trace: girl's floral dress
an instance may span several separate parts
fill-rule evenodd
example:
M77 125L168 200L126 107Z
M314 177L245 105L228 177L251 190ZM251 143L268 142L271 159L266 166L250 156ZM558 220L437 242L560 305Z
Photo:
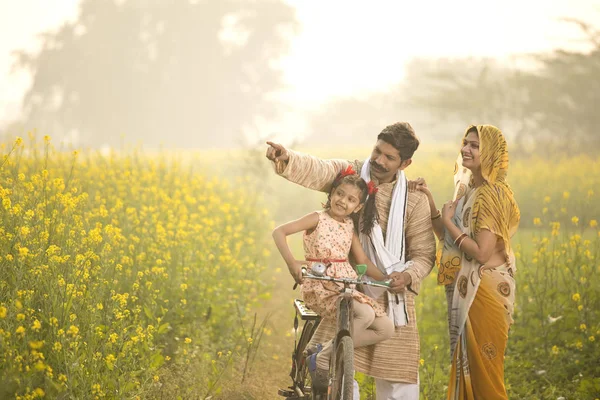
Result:
M354 224L351 218L346 218L344 222L340 222L331 217L326 211L318 211L319 222L316 228L311 232L305 232L303 238L306 259L320 259L326 266L330 260L347 260L343 262L331 262L325 273L329 276L340 278L357 278L357 274L348 261L354 230ZM321 281L305 278L302 287L302 295L307 306L324 318L336 319L336 301L344 285L338 283ZM364 294L354 290L353 298L362 303L370 304L374 309L376 316L386 316L384 309L373 299Z

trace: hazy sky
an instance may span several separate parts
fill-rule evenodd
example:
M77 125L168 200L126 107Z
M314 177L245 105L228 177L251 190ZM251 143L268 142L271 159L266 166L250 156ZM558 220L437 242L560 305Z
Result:
M580 18L600 26L600 0L453 0L390 1L308 0L286 0L296 8L301 30L293 40L290 56L281 62L289 87L281 97L295 109L310 109L335 96L358 95L367 91L382 90L401 80L405 62L411 58L425 56L486 56L506 58L516 54L549 50L556 47L576 45L577 31L567 24L557 22L557 18L563 16ZM9 74L12 62L11 51L18 48L35 49L38 44L36 33L59 26L66 19L75 19L79 0L0 0L0 25L3 33L0 37L0 121L13 117L18 113L20 99L30 82L26 73Z
M402 78L403 65L408 59L423 56L480 56L503 57L514 54L547 50L568 44L567 39L573 37L573 27L555 21L560 16L580 17L587 20L594 10L596 19L600 19L600 1L584 0L472 0L371 1L367 2L291 0L303 25L303 31L295 41L292 55L285 61L284 66L297 98L309 100L332 94L350 94L359 89L381 89Z

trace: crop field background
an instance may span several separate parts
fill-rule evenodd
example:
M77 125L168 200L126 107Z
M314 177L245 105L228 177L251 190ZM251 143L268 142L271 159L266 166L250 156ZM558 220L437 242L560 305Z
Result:
M270 232L275 225L319 208L326 195L295 186L274 174L261 149L204 153L176 152L144 153L134 148L107 152L55 150L49 137L42 142L20 139L4 145L0 177L1 214L0 237L0 398L34 399L41 398L277 399L277 389L287 385L294 334L293 327L292 280L272 243ZM582 156L558 160L528 158L513 160L508 175L522 211L521 228L513 241L517 255L517 307L506 356L506 377L511 399L592 399L600 396L600 297L600 233L597 221L600 217L600 160ZM441 399L445 393L449 364L445 299L442 288L435 283L435 268L418 296L417 315L422 347L420 380L423 399ZM407 171L409 177L425 176L439 204L451 195L451 175L456 152L452 147L421 148ZM370 148L338 148L335 152L313 149L303 150L324 157L363 158ZM374 382L358 373L363 399L374 399ZM291 239L297 257L303 257L299 235Z

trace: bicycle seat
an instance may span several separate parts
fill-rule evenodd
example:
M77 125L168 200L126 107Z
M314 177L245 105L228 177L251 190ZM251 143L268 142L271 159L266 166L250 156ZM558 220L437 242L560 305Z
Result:
M302 320L313 320L318 319L321 317L319 315L307 307L303 300L298 299L294 299L294 306L299 314L300 314Z

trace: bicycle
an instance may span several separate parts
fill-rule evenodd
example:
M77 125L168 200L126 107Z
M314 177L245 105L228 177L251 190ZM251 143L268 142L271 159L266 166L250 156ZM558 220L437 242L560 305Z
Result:
M353 302L351 285L368 285L378 287L389 288L389 281L382 282L361 280L368 266L361 264L357 265L358 279L344 278L335 278L324 275L326 268L323 264L317 263L312 266L310 275L303 267L304 278L343 283L336 305L337 309L337 330L334 338L332 355L330 361L328 392L318 392L312 389L308 371L306 347L310 341L320 322L320 317L306 306L303 301L298 299L294 299L295 314L294 321L295 339L290 376L293 384L286 389L279 389L278 394L290 400L352 400L354 387L354 345L352 339ZM301 320L305 321L299 340L296 340L299 325L298 320L299 314Z

